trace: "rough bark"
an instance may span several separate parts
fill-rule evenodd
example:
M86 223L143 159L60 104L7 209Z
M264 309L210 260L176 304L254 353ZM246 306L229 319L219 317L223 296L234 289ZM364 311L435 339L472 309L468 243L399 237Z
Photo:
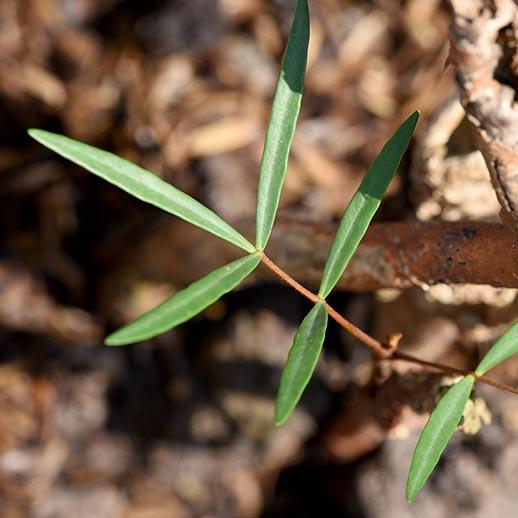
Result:
M491 175L492 181L502 208L502 218L511 228L518 229L518 38L518 5L515 0L448 0L452 10L451 43L451 60L457 68L456 78L462 103L476 136L477 144L483 155Z
M518 274L515 269L518 262L518 238L502 224L482 222L415 222L382 223L372 225L340 281L339 286L343 289L355 291L367 291L383 288L407 288L418 285L453 284L485 284L497 287L518 288ZM296 224L292 224L289 229L273 235L268 252L279 265L296 277L316 285L319 281L332 237L335 229Z
M410 222L378 223L371 226L339 282L340 289L352 291L367 291L383 288L402 288L440 284L477 284L518 289L518 235L499 223L461 221L457 222L432 221L428 222L408 221ZM137 264L141 275L154 281L185 285L200 277L200 272L211 271L223 263L239 257L239 250L183 222L167 222L130 257L128 266L132 272ZM297 280L311 287L318 286L336 226L284 218L279 218L266 251L270 258ZM248 236L253 234L254 221L243 221L239 228ZM268 277L272 275L268 268L257 269L256 275ZM156 254L158 243L168 253ZM125 271L118 265L118 272Z

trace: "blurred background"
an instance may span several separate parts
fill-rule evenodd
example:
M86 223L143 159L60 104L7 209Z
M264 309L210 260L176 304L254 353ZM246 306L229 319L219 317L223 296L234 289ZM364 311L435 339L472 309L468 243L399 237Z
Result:
M259 274L189 323L152 341L121 349L103 347L102 337L235 255L232 247L144 204L56 156L28 138L25 131L32 126L62 133L133 160L200 200L251 236L258 171L266 123L295 2L286 0L0 0L0 517L126 518L323 516L382 517L516 516L518 445L518 401L494 390L477 389L472 421L483 426L479 434L457 434L431 482L411 507L403 498L406 474L418 434L445 380L407 365L373 366L369 353L332 324L317 372L295 414L283 428L273 427L273 405L281 370L296 328L309 306L288 288ZM305 95L276 230L283 238L293 220L309 221L316 228L336 221L372 159L400 122L417 108L423 112L417 135L378 216L379 221L495 219L499 209L483 162L466 130L447 58L449 15L441 0L311 0L312 32ZM405 346L417 355L467 368L517 314L516 291L483 287L436 286L429 289L383 290L373 293L336 292L331 301L340 312L379 338L396 329L405 332ZM518 363L510 362L494 376L510 383L518 381Z

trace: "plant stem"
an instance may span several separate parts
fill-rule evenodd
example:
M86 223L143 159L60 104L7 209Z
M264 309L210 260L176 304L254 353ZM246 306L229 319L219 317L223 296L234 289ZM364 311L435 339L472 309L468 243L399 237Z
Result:
M491 379L484 376L473 374L476 380L482 383L489 385L506 392L516 395L518 395L518 389L514 387L510 386L506 384L494 381Z
M390 352L378 341L360 329L342 316L325 301L296 281L279 267L264 254L262 256L262 262L285 282L291 286L297 291L314 303L323 302L326 309L330 317L334 319L338 324L368 347L372 349L379 357L384 358L389 356Z
M413 363L429 369L433 369L446 374L466 376L470 375L480 382L513 394L518 395L518 389L505 384L494 381L484 376L478 375L473 372L439 363L422 360L407 353L401 352L396 350L392 347L386 346L360 329L341 315L323 299L300 284L278 266L261 251L261 261L282 280L313 303L323 303L329 316L335 320L339 325L355 337L366 346L371 349L379 360L402 361Z
M394 351L390 359L393 361L403 361L417 364L423 367L429 368L433 369L438 370L446 374L467 376L468 375L474 375L474 373L469 371L464 370L459 368L453 367L440 363L432 362L420 359L409 354L399 351Z
M311 301L315 303L319 302L323 303L330 317L334 319L338 324L355 337L374 352L378 358L387 358L392 354L391 349L386 347L380 342L363 331L349 321L341 315L324 300L317 295L306 288L296 281L263 253L261 259L265 265L285 282Z
M389 359L392 361L404 361L414 363L427 368L435 369L448 374L465 376L472 375L476 380L499 389L513 394L518 396L518 389L513 387L493 380L482 375L478 375L473 372L439 363L423 360L406 353L398 351L395 351Z
M272 261L262 252L261 261L273 272L282 279L282 280L311 301L315 303L319 302L321 300L318 296L307 289L295 280L285 272Z
M384 347L383 344L360 329L342 316L325 301L325 307L330 317L332 318L342 327L368 347L375 353L378 358L388 358L392 355L391 349Z

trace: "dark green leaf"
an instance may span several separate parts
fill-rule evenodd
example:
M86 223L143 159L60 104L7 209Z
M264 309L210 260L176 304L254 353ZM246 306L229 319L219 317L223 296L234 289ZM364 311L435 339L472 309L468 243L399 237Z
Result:
M286 421L297 404L305 388L310 380L317 363L325 336L328 317L326 309L322 303L317 303L308 314L301 324L297 332L281 377L279 390L276 402L275 415L276 425L281 425Z
M210 232L223 239L249 252L253 252L256 248L227 223L205 206L150 172L115 155L76 141L66 137L41 130L29 130L29 135L45 146L82 167L122 189L135 197L160 208Z
M217 300L224 294L230 291L246 278L259 264L261 257L259 253L254 253L218 269L184 289L180 291L154 309L145 314L133 322L115 332L106 338L105 343L111 346L125 345L145 340L163 333L188 320L202 311Z
M475 379L471 376L467 376L448 390L432 413L419 439L414 452L407 482L406 494L408 501L412 502L424 485L438 462L443 452L454 433L462 417L465 406L469 398Z
M326 298L335 286L357 248L381 202L383 196L390 182L398 169L400 162L412 136L419 117L419 112L414 112L399 128L385 145L378 156L368 170L364 179L345 211L327 260L322 279L319 294L320 298Z
M297 0L293 24L285 53L267 130L264 150L261 165L257 201L256 234L256 246L260 251L266 246L273 226L286 173L289 153L300 108L307 60L307 54L309 38L309 17L307 0Z
M514 355L518 353L518 321L508 328L506 332L500 337L490 349L478 366L475 372L478 375L482 375L502 362Z

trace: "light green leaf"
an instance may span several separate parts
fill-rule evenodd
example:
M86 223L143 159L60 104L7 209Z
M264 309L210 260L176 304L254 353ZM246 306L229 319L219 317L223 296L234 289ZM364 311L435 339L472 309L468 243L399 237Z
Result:
M466 404L469 398L475 380L473 376L467 376L448 390L432 413L419 439L414 452L407 482L406 495L409 502L413 501L415 497L422 488L438 462L443 452L454 433L461 419Z
M113 154L79 142L64 136L37 129L31 129L29 135L45 146L82 167L122 189L137 198L160 208L212 233L221 238L249 252L255 251L255 247L238 232L227 223L209 209L189 196L150 172Z
M517 321L507 329L507 331L494 343L478 366L475 372L478 375L482 375L502 362L514 355L518 353L518 321Z
M296 123L300 109L307 58L309 35L309 16L307 0L298 0L295 11L294 20L285 53L274 99L269 123L266 134L265 144L261 163L257 202L256 233L256 247L260 250L264 249L270 236L278 207L282 188L286 173L289 153L295 130Z
M246 278L260 263L261 257L259 253L254 253L216 270L177 293L152 310L146 313L136 320L115 332L106 338L105 343L111 346L125 345L145 340L161 334L190 319L212 304L224 294L230 291Z
M328 315L323 303L317 303L303 320L297 332L281 377L279 390L276 401L275 414L275 423L279 426L286 421L296 406L303 392L310 380L317 363L322 347L327 327Z
M381 202L383 196L398 168L403 155L406 151L419 117L419 112L416 111L403 123L385 145L375 160L369 168L363 181L345 211L334 241L331 247L322 278L319 294L320 298L326 298L338 282L351 258L356 250Z

